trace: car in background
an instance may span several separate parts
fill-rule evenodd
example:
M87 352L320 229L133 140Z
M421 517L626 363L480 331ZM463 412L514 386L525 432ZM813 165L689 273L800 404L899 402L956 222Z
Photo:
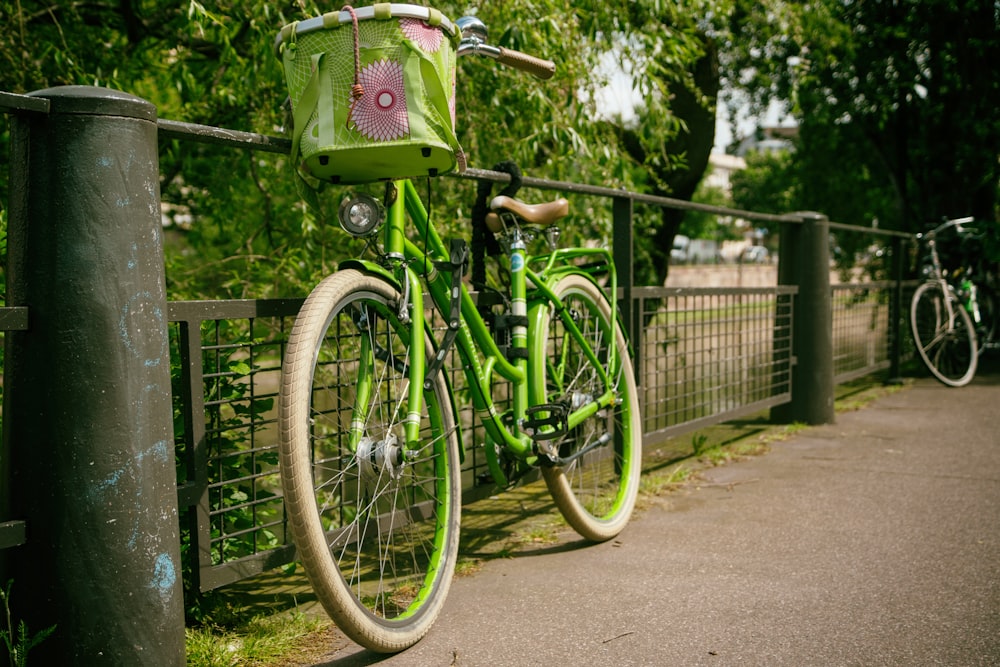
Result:
M670 253L670 258L671 264L681 264L687 262L687 250L690 243L689 237L682 235L676 235L674 238L672 247Z
M718 241L706 239L691 239L684 235L676 235L671 249L670 258L672 264L706 264L717 263L721 261Z
M768 261L769 253L766 247L758 245L746 247L743 253L742 260L745 263L764 263Z

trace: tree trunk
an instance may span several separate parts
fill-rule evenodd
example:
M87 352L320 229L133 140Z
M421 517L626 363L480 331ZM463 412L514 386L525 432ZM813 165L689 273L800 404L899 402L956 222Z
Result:
M697 90L693 91L683 85L670 85L671 101L671 112L684 123L684 128L659 149L666 156L684 156L686 165L678 168L671 160L658 160L651 182L662 184L652 188L652 194L690 201L707 169L715 135L715 111L719 88L718 54L715 41L705 38L705 55L696 62L693 78ZM655 276L656 284L664 285L669 271L670 249L684 219L685 211L671 208L663 208L660 223L654 234L649 252L653 270L647 273ZM637 164L646 164L648 152L637 130L622 129L620 135L621 146ZM657 122L651 118L644 118L640 122Z

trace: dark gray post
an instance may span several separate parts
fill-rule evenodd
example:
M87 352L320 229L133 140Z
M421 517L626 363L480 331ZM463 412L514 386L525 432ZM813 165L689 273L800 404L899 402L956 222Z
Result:
M889 313L889 335L890 339L888 383L901 383L902 331L902 324L904 316L903 305L903 282L905 266L904 251L904 242L902 237L894 236L891 241L891 278L893 286L890 294Z
M27 543L15 550L7 575L14 580L14 615L24 619L31 634L55 625L55 633L31 651L32 663L68 665L181 665L185 663L183 607L171 409L170 365L159 196L156 109L146 101L106 89L71 86L33 93L51 101L50 113L30 119L29 171L23 231L8 241L17 262L8 278L9 305L28 306L29 330L7 335L5 434L11 453L14 510L28 525Z
M634 247L633 200L625 197L616 197L613 201L613 255L619 287L623 293L619 304L621 320L631 343L633 352L633 369L638 384L641 377L641 324L639 324L640 313L636 312L633 301L634 273Z
M782 285L797 285L799 290L794 303L792 323L792 352L794 359L791 376L791 402L771 409L772 420L781 423L799 422L814 425L834 422L833 338L832 327L832 295L829 276L829 220L819 213L800 213L789 217L797 220L782 225L778 273L778 282Z

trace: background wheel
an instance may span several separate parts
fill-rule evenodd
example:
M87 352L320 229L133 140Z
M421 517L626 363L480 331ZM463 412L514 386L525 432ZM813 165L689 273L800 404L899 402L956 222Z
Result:
M382 280L352 270L335 273L318 285L306 301L291 332L284 360L279 407L281 476L288 522L298 554L319 600L338 626L356 642L376 652L398 652L417 642L429 629L441 609L453 575L459 538L460 496L458 437L444 373L437 373L431 391L425 391L422 414L420 443L405 443L402 424L410 417L407 396L410 351L408 326L399 320L399 292ZM427 336L427 358L433 353Z
M640 482L642 433L636 385L625 336L616 322L611 322L611 308L600 289L585 277L572 275L559 280L554 290L566 307L563 316L570 318L580 330L602 364L607 365L611 346L617 348L616 363L607 372L618 395L619 403L588 418L555 443L562 459L586 449L585 454L561 467L542 467L543 476L556 505L569 524L582 536L599 542L614 537L625 527L633 510ZM584 354L578 343L570 336L559 314L549 304L549 313L541 320L546 349L544 374L546 402L568 401L572 407L582 405L606 392L597 370Z
M911 325L916 348L925 365L936 378L946 385L957 387L967 384L975 374L978 360L978 350L974 326L968 313L952 295L946 294L940 282L929 282L918 285L911 302ZM950 319L947 299L951 299L951 311L953 315Z

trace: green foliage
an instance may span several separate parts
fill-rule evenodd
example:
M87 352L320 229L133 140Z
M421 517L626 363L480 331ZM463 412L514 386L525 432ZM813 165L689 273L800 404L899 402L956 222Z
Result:
M274 396L262 392L252 381L266 367L277 368L277 351L267 343L275 334L260 322L252 332L245 320L204 324L200 339L209 344L215 339L231 342L202 356L206 418L204 442L209 493L211 556L213 565L231 561L279 546L284 543L285 535L274 527L281 525L282 505L278 492L278 456L273 433L267 435L261 425L275 418ZM193 572L199 565L189 521L181 521L181 550L187 618L201 624L212 616L215 605L213 596L202 596L194 585ZM183 403L184 387L188 382L178 349L178 336L172 336L171 367L175 438L180 447L177 453L177 477L182 483L188 476L188 453L183 449L187 439L186 409ZM258 349L252 363L246 349L255 344Z
M0 628L0 638L2 638L7 651L7 656L10 664L16 667L27 665L28 653L52 634L56 628L55 624L33 635L29 631L23 618L18 624L15 632L13 617L10 604L13 581L8 581L5 588L0 589L0 601L2 601L5 620L5 627Z
M766 3L738 0L730 19L729 43L722 51L725 80L763 110L771 100L788 101L801 129L795 162L805 208L822 211L840 223L869 224L876 217L885 228L919 232L932 220L971 214L981 220L996 221L1000 119L994 111L1000 103L1000 80L980 63L1000 61L1000 17L992 0L906 0L890 3L833 0L805 3L772 0Z
M732 196L735 206L740 209L773 213L784 213L805 209L800 190L801 186L795 152L787 151L780 152L752 152L746 155L746 168L734 172L731 176Z
M544 83L484 59L463 59L459 70L458 135L473 165L488 168L500 160L515 159L533 176L628 187L644 183L663 192L673 189L670 179L692 170L696 182L701 172L686 145L711 146L711 136L672 110L682 96L710 109L714 98L701 92L692 74L694 63L705 56L732 0L700 0L682 7L657 0L557 2L553 0L470 4L444 1L433 4L451 18L474 12L491 28L491 43L550 58L558 64L555 79ZM21 0L0 6L0 20L9 28L0 35L0 89L19 93L64 84L102 85L129 92L154 102L161 118L271 134L284 133L286 90L272 44L281 25L331 9L306 0L276 5L266 0L228 0L209 4L190 0L148 0L107 4L44 0ZM356 254L359 246L300 204L285 158L165 139L161 141L161 191L168 220L177 223L168 230L168 287L173 298L294 296L303 293L342 258ZM638 163L623 146L622 126L602 117L598 95L618 65L631 74L644 101L634 136L644 149ZM466 183L440 178L435 184L435 218L446 234L465 233L474 190ZM610 237L610 216L604 201L595 207L583 200L564 231L567 241ZM332 187L321 199L326 209L335 208L343 190ZM6 191L6 173L0 176L0 200Z
M739 231L729 218L721 218L717 214L698 211L689 211L685 217L682 229L686 235L692 238L712 239L719 241L741 238ZM733 208L733 199L721 188L706 185L703 181L691 200L695 202L712 206Z

